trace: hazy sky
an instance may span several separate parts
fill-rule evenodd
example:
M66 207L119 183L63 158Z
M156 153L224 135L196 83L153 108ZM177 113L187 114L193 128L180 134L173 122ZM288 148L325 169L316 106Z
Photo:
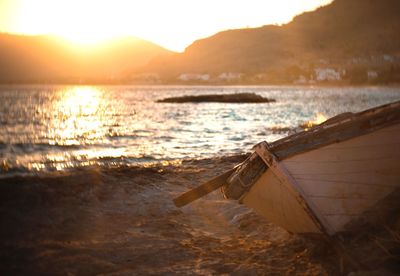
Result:
M332 2L332 0L107 0L0 0L0 32L31 34L56 34L81 43L94 43L101 40L117 36L131 35L146 39L172 50L181 51L195 40L209 36L223 30L230 29L262 26L268 24L280 24L288 22L297 14Z

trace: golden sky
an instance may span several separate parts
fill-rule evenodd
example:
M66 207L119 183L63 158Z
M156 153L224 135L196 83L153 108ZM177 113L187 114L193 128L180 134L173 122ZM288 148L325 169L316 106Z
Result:
M223 30L250 27L257 27L269 24L280 24L289 22L294 16L332 2L332 0L0 0L0 32L27 34L55 34L80 43L93 43L113 37L131 35L148 40L171 50L182 51L195 40L209 36Z

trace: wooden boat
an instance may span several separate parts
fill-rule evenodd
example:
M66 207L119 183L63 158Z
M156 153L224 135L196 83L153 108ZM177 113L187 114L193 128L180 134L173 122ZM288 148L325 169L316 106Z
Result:
M226 173L186 193L175 199L175 204L180 207L221 186L225 197L237 200L264 216L270 221L294 233L320 233L330 235L350 230L361 221L368 219L372 211L400 188L400 101L353 114L347 113L336 116L322 124L271 143L262 142L255 146L255 151L245 161Z

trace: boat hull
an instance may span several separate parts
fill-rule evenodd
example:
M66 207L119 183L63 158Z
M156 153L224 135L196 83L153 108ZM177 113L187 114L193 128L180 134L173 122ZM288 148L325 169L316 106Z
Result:
M340 232L348 230L350 225L357 221L363 221L371 215L368 211L400 187L400 123L363 135L298 154L278 162L289 180L284 182L274 169L268 168L241 199L244 204L266 217L270 221L281 226L291 232L300 233L319 233L324 232L331 235Z

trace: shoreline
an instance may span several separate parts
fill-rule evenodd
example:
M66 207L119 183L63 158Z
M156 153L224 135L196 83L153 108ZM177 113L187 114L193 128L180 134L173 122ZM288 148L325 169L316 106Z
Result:
M0 265L0 272L5 275L63 275L70 274L85 275L170 274L185 275L220 274L250 274L277 273L330 274L337 271L337 267L332 263L330 255L314 258L311 253L317 246L268 223L262 218L235 202L224 200L219 192L215 192L181 209L173 207L172 198L226 170L244 159L244 155L197 160L188 160L177 166L142 168L99 169L49 177L32 176L0 179L0 210L2 226L0 230L0 254L3 260Z
M46 86L63 87L78 86L89 87L93 86L104 87L239 87L254 87L277 88L281 87L288 88L400 88L400 83L382 84L336 84L332 83L320 84L303 84L305 85L297 84L229 84L230 83L222 84L202 84L200 83L196 84L174 83L157 84L139 83L117 83L113 84L103 83L39 83L32 82L34 83L0 83L0 87L30 87L39 86L37 87Z
M216 191L180 209L173 206L172 198L218 175L244 160L247 155L233 155L207 159L187 160L175 165L128 168L100 168L50 176L14 177L0 180L1 247L0 254L3 260L0 265L0 273L6 275L98 275L166 274L179 275L225 274L236 275L281 274L318 275L339 275L341 270L339 258L332 248L323 241L290 234L236 202L223 199L221 193ZM346 245L358 258L382 254L375 249L376 253L371 254L371 245L351 237ZM369 269L382 271L382 263L368 260ZM351 272L351 268L345 264L344 271Z

